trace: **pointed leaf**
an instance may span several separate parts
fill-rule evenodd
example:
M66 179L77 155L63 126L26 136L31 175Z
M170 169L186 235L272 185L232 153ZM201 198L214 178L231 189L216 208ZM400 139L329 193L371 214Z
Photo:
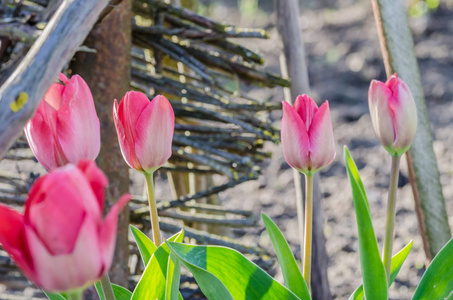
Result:
M135 240L141 255L143 262L143 263L145 267L148 263L152 255L156 250L157 248L156 246L148 236L139 230L139 229L132 225L130 225L130 228Z
M295 294L275 280L259 267L235 250L224 247L216 246L198 246L188 245L171 242L167 242L172 252L179 257L182 264L192 272L200 288L207 297L212 300L235 299L299 299Z
M62 295L58 293L52 293L44 291L43 291L46 296L47 296L49 300L66 300L66 298Z
M131 300L151 299L166 299L168 266L168 260L170 260L170 251L166 243L162 243L153 254L146 267L134 291ZM184 231L182 230L167 240L170 241L182 242L184 235ZM169 273L179 277L179 272L170 271ZM174 267L174 265L170 263L170 267ZM176 279L173 277L172 281ZM179 279L178 281L178 287L179 285ZM173 296L171 293L169 296Z
M412 247L413 243L413 241L409 242L405 247L392 257L391 266L390 279L389 286L391 286L400 270L402 265L407 257ZM349 300L362 300L364 296L363 290L363 286L361 285L360 287L356 289L352 295L350 296Z
M278 260L281 267L284 279L285 285L287 287L295 294L302 299L311 299L306 283L300 271L299 267L289 246L283 235L277 226L266 214L262 213L262 218L268 232L277 255Z
M170 253L170 258L168 259L167 272L166 290L165 299L168 300L177 300L181 297L179 292L180 278L181 265L178 259L175 259L174 254Z
M115 297L116 300L130 300L132 296L132 292L121 286L112 283L112 287ZM99 281L95 283L95 287L97 292L100 299L101 300L105 300L105 296L100 281Z
M435 257L425 272L416 290L412 299L414 300L447 299L451 299L453 292L453 239L451 239L440 251Z
M356 166L349 153L346 146L344 152L346 168L352 190L354 206L356 214L359 241L360 257L363 282L364 290L367 300L378 299L376 300L387 299L388 288L387 287L387 279L383 263L380 258L377 242L372 223L371 216L365 192Z

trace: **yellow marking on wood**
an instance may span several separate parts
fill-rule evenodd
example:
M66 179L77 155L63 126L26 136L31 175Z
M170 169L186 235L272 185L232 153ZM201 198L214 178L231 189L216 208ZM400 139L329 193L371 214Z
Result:
M29 97L27 93L22 91L19 94L15 101L14 101L10 104L10 108L13 112L17 112L22 109L27 102Z

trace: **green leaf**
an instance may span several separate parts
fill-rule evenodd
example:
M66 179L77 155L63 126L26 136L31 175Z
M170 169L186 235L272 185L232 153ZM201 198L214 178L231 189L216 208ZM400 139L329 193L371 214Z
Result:
M170 256L170 251L166 243L162 243L152 255L134 291L131 300L152 299L178 299L179 291L179 271L168 270L169 265L171 268L177 267L173 264L169 264ZM167 240L169 241L182 242L184 237L184 231L179 232ZM173 276L170 280L171 287L167 288L167 275L169 274ZM178 288L173 289L173 285L176 285L177 284ZM174 292L178 291L174 296Z
M130 228L135 240L141 255L143 262L143 263L145 267L148 263L152 255L156 250L157 248L156 246L147 235L140 231L139 229L132 225L130 225Z
M188 245L171 242L167 242L171 251L179 258L181 262L194 276L200 288L207 297L212 300L241 299L299 299L295 294L275 280L259 267L235 250L218 246L200 246Z
M450 240L440 251L435 257L425 272L416 290L412 299L414 300L447 299L452 299L453 291L453 239Z
M285 285L295 294L302 299L311 299L308 289L307 285L302 275L292 252L288 244L283 235L277 226L266 214L262 213L262 218L268 232L278 258L279 263L281 267L284 279Z
M402 265L407 257L412 247L413 243L413 241L409 242L405 247L392 257L391 266L390 279L389 286L391 286L400 270ZM363 286L361 285L360 287L356 289L352 295L350 296L349 300L362 300L364 296L363 290Z
M165 299L168 300L175 300L182 299L182 297L179 292L180 279L180 275L181 265L178 259L175 259L174 254L170 253L170 259L168 259L167 272L167 279L166 284Z
M132 292L121 286L112 283L112 287L116 300L130 300L132 296ZM105 296L100 281L99 281L95 283L95 287L100 299L101 300L105 300Z
M49 298L47 299L54 300L66 300L66 298L62 295L58 293L52 293L44 291L43 290L44 294Z
M352 190L353 199L357 222L359 242L360 256L362 274L364 291L367 300L378 299L376 300L387 299L388 291L386 273L382 262L380 258L377 242L372 223L368 202L366 198L366 194L356 166L349 153L346 146L344 152L346 168Z

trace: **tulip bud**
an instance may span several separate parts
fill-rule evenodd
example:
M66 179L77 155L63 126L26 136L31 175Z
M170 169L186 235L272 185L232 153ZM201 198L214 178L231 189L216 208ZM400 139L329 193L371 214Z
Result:
M63 166L69 163L76 164L80 159L95 160L99 153L100 149L100 124L95 109L91 91L83 79L77 75L72 76L70 81L65 75L60 74L59 78L65 84L54 83L49 89L40 103L34 116L27 124L24 130L30 147L38 161L48 170Z
M163 165L170 157L172 153L172 141L174 129L174 112L169 102L164 96L158 95L151 102L143 93L130 91L121 100L120 105L115 99L113 110L114 120L122 153L125 160L130 167L142 172L151 173Z
M408 87L395 73L384 83L376 80L372 80L369 88L368 99L371 121L377 136L381 143L391 156L400 156L406 152L410 147L415 136L417 124L417 112L414 100Z
M32 187L25 204L25 210L23 215L0 204L0 242L19 267L30 280L45 290L51 292L64 292L84 288L99 280L109 269L111 265L115 246L117 218L120 211L130 199L130 195L123 195L111 209L108 215L103 220L104 189L108 183L106 176L97 167L93 161L80 161L77 166L70 164L53 170L38 179Z
M294 168L305 174L312 174L331 163L335 157L336 153L329 107L328 101L325 101L319 108L313 100L305 94L297 97L293 108L287 102L283 102L283 113L281 133L282 146L285 158L289 165Z

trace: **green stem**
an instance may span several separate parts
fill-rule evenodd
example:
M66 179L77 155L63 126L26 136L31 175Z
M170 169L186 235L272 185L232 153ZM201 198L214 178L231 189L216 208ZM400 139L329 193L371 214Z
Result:
M79 290L77 291L71 292L67 294L68 298L68 300L82 300L84 299L83 294L83 290Z
M115 300L115 297L110 279L108 273L105 274L105 275L101 277L100 281L104 295L106 300Z
M383 263L385 267L388 283L390 278L391 262L393 244L394 232L395 211L396 201L396 195L398 184L399 169L400 157L392 156L392 162L390 179L388 199L386 221L386 226L384 243L383 256Z
M304 243L303 271L303 276L309 289L310 287L311 267L312 255L312 228L313 220L312 222L313 208L313 174L308 174L310 175L305 175L306 183L305 189L306 193L305 202L305 220Z
M157 208L155 199L154 188L153 177L153 173L144 173L145 178L146 180L148 191L148 197L150 210L150 214L153 234L153 239L156 246L160 246L161 242L161 238L158 217Z

